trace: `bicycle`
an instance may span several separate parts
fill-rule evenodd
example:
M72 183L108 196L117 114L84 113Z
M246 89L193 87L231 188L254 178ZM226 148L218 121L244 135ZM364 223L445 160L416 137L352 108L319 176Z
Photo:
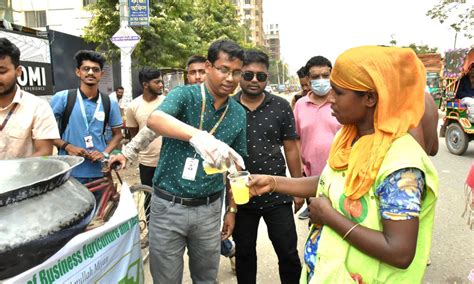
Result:
M111 171L115 172L117 178L121 185L123 182L118 172L120 168L119 165L112 167L112 170L108 169L108 160L105 159L101 161L103 164L102 171L104 175L103 177L93 181L85 184L85 185L92 193L96 192L103 191L101 198L98 205L94 219L88 227L87 230L89 230L97 227L108 221L115 211L117 207L120 198L120 194L117 190L117 186L113 179Z
M149 186L141 184L135 184L130 187L131 192L135 203L137 207L140 232L141 247L143 258L144 263L148 259L149 255L149 249L148 236L149 232L148 230L150 211L151 202L150 202L153 192L153 188Z

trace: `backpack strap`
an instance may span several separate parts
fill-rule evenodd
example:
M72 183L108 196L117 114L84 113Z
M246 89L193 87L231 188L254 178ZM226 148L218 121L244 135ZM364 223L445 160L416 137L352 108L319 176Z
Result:
M70 116L74 107L77 95L77 89L69 89L68 91L66 108L62 116L62 118L60 126L60 136L62 137L68 125Z
M103 128L103 132L101 133L105 134L106 127L108 124L110 115L111 105L110 99L109 96L104 94L100 93L103 106L103 109L105 114L105 118Z

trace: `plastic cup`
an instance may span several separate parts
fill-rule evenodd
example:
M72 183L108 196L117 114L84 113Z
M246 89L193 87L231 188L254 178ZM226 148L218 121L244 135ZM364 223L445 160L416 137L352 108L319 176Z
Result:
M249 199L249 189L246 185L249 179L250 175L251 174L247 171L239 171L228 175L228 178L230 183L233 196L234 200L236 204L240 205L248 203Z
M204 171L207 175L211 175L216 174L223 173L227 171L227 166L226 168L223 164L221 168L216 168L207 163L208 162L203 161L203 167Z

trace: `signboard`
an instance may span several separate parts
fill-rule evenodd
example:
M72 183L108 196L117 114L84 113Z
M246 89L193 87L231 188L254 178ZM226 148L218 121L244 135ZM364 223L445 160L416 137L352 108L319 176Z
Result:
M139 226L136 207L128 186L124 183L121 189L121 195L118 207L111 219L102 226L78 235L72 239L59 251L41 264L28 270L17 276L3 281L4 284L13 283L43 284L58 283L135 283L139 284L144 283L143 263L141 255Z
M461 74L465 58L469 50L470 49L464 48L466 49L455 49L447 51L445 55L445 60L444 71L443 76L446 78L457 78L461 76Z
M149 5L148 0L129 0L129 26L149 26Z
M26 91L39 96L46 95L53 95L52 71L51 66L50 49L48 39L22 33L4 31L0 31L0 36L8 39L19 48L21 53L20 58L20 65L22 65L22 75L16 79L21 88Z
M132 28L128 27L121 27L112 37L110 40L123 51L127 53L131 53L141 38Z

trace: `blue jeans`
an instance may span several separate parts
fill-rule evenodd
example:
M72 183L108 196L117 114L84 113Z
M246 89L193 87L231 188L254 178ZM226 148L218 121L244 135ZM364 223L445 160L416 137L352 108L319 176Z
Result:
M220 256L220 235L221 217L222 197L208 205L194 206L186 206L165 200L153 195L151 203L151 213L149 233L150 268L154 283L165 284L182 283L183 269L183 256L185 248L188 248L189 266L192 282L196 284L207 283L216 283Z

